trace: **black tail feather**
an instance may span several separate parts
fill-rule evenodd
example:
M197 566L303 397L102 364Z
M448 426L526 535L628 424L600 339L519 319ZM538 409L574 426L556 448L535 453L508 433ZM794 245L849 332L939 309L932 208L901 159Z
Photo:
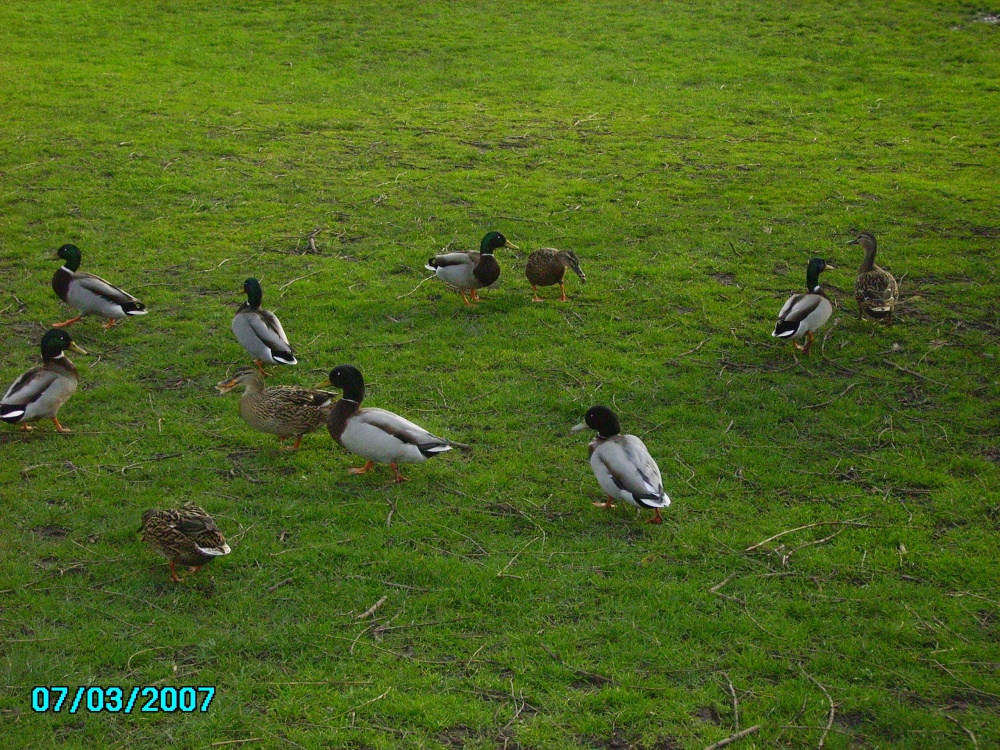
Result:
M787 338L795 334L799 327L799 322L779 321L776 325L772 335L776 337Z
M5 405L0 405L0 420L12 424L16 424L20 422L25 415L27 409L23 406L14 404L9 404Z

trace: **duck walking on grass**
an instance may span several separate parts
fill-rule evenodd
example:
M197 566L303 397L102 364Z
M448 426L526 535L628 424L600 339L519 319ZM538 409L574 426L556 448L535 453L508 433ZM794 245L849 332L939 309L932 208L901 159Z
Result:
M654 516L646 522L652 524L662 524L661 509L669 506L671 502L664 490L660 470L642 440L631 434L622 435L618 417L610 408L596 404L587 411L584 422L572 428L573 433L589 428L597 430L598 434L588 446L591 466L599 484L608 497L608 502L593 502L596 507L614 508L614 499L624 500L639 509L654 510Z
M352 365L341 365L332 369L328 381L320 385L330 385L343 389L343 397L334 405L327 422L331 437L348 451L367 460L365 466L349 469L350 474L363 474L370 470L376 462L389 464L397 483L405 481L397 466L401 463L419 463L454 448L471 451L470 446L438 437L419 426L394 413L378 408L360 408L365 395L364 379L360 371Z
M855 297L858 304L858 317L862 318L865 314L875 320L887 319L891 324L893 311L899 297L898 286L893 274L875 264L877 245L874 235L869 232L863 232L846 244L859 244L864 249L864 258L859 270L855 285Z
M65 262L55 273L52 280L52 287L57 296L72 308L79 311L79 315L62 322L51 324L55 328L65 327L80 320L84 315L97 314L109 320L101 326L106 330L115 325L116 321L128 316L143 315L147 313L144 304L128 293L93 274L78 272L82 255L78 247L71 244L65 244L57 250L56 258Z
M480 252L455 252L438 255L430 259L425 267L460 293L466 305L473 305L466 295L467 291L474 302L479 300L477 289L487 287L495 283L500 278L500 267L494 256L494 250L503 247L517 249L501 232L490 232L482 238Z
M237 369L231 378L217 384L216 388L222 395L243 384L245 389L239 405L240 416L249 426L261 432L277 435L280 443L294 436L295 443L283 450L296 450L300 445L303 435L313 431L326 421L335 395L326 392L295 386L275 386L265 388L263 376L253 367L245 366Z
M819 276L822 271L835 268L818 257L810 260L807 270L807 283L808 293L792 295L785 303L779 312L778 321L772 334L773 337L795 340L805 336L808 340L804 346L795 343L796 348L800 349L807 356L814 340L813 332L825 324L832 314L832 305L819 284Z
M557 250L553 248L543 248L530 253L525 269L525 274L532 286L534 302L544 302L543 298L538 295L537 287L558 284L561 292L560 301L568 301L565 291L563 280L567 268L571 269L578 275L582 282L586 284L586 276L580 266L579 260L573 251Z
M53 329L45 332L40 345L43 364L25 372L10 386L0 403L0 420L12 424L19 424L24 431L33 429L28 423L43 419L51 419L59 433L70 433L69 429L62 426L57 417L59 409L77 390L78 374L75 366L63 352L68 349L84 355L86 351L73 342L69 334L64 330Z
M154 551L168 559L171 578L178 583L181 579L176 575L175 564L189 567L196 574L200 568L217 557L229 554L231 550L223 535L218 529L213 518L201 507L187 501L180 509L148 510L143 514L140 530L143 541L150 545Z
M263 363L295 365L297 361L280 321L273 313L260 307L262 302L262 289L259 281L253 277L246 279L243 287L248 299L239 308L232 321L232 330L237 340L251 356L262 375L267 375L263 368Z

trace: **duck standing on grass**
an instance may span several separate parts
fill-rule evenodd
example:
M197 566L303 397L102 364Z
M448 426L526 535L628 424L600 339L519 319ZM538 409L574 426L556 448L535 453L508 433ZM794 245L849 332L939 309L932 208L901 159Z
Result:
M297 361L279 319L270 311L261 309L262 293L260 282L255 278L247 278L243 287L248 299L239 308L232 321L232 330L237 340L250 355L262 375L267 375L263 368L263 363L295 365Z
M19 424L24 431L33 429L28 423L42 419L51 419L59 433L70 433L69 429L62 426L57 417L59 409L76 391L78 383L77 369L64 353L67 348L84 355L86 351L73 342L68 333L62 330L53 329L45 332L40 345L43 364L25 372L10 386L0 403L0 420L12 424Z
M55 328L65 327L80 320L84 315L97 314L109 320L101 326L106 330L115 325L116 320L130 316L147 314L145 306L136 298L94 274L76 272L81 262L82 253L76 245L65 244L57 250L56 258L64 260L64 264L55 273L52 280L52 287L57 296L69 306L79 311L79 315L62 322L51 324Z
M537 291L537 286L547 286L558 284L561 292L560 301L568 301L563 282L566 269L570 268L578 275L582 282L586 284L586 276L580 266L579 260L573 251L557 250L553 248L542 248L531 253L525 267L525 274L532 286L534 302L543 302Z
M176 574L175 563L188 567L196 574L200 568L217 557L228 554L232 551L217 527L213 518L201 507L187 501L180 509L148 510L144 512L140 529L142 540L150 545L154 551L168 559L171 578L178 583L181 579Z
M807 356L813 343L813 332L825 324L832 314L832 305L819 284L819 274L826 270L835 268L818 257L810 260L807 270L807 282L808 294L795 294L788 299L780 310L777 323L771 336L792 340L795 346ZM793 341L805 336L809 339L803 347Z
M859 244L864 249L864 258L859 270L855 285L855 297L858 304L858 315L859 319L866 315L876 320L887 319L891 324L893 310L899 298L898 285L893 275L875 264L877 245L874 235L869 232L863 232L846 244Z
M597 404L587 411L584 422L572 428L572 432L578 432L588 427L598 431L597 435L588 446L591 466L599 484L608 497L608 502L593 502L596 507L614 508L613 500L618 499L624 500L639 509L651 509L655 514L646 523L662 524L661 509L669 506L671 502L664 490L660 470L642 440L631 434L622 435L618 417L611 409Z
M350 474L363 474L370 470L376 462L389 464L397 483L405 481L398 468L398 463L421 463L439 454L455 448L471 450L470 446L441 438L396 414L379 408L360 408L365 395L364 379L360 371L352 365L339 365L331 371L328 381L319 385L330 385L343 389L343 397L334 405L327 422L331 437L348 451L368 460L363 467L349 469Z
M477 289L487 287L495 283L500 278L500 267L494 256L494 250L503 247L518 249L499 232L490 232L482 238L480 252L455 252L438 255L430 259L425 267L460 293L466 305L473 305L466 296L467 291L473 301L479 301Z
M313 431L326 420L333 402L334 395L326 392L295 386L276 386L265 388L263 376L253 367L245 366L237 369L231 378L217 384L215 389L224 394L241 385L246 387L239 406L240 416L251 427L262 432L277 435L280 443L291 437L295 438L294 445L283 450L296 450L299 446L303 435Z

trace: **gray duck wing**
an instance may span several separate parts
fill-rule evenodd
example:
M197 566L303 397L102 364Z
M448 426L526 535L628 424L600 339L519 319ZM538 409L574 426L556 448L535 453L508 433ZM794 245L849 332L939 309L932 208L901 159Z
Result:
M822 304L825 298L817 294L801 294L794 302L790 299L790 305L786 302L787 311L784 311L784 315L779 315L779 319L788 322L798 323L804 320L817 310Z
M292 349L279 320L273 313L265 310L247 310L238 312L234 318L233 325L234 334L243 346L248 349L258 343L263 343L268 349L291 353Z
M784 321L787 314L792 308L798 300L805 296L804 294L794 294L786 300L778 314L778 321L780 322Z
M35 402L44 396L47 391L62 380L62 376L58 373L48 370L43 367L35 367L22 374L10 387L0 402L4 405L25 405Z
M140 302L137 298L98 276L87 273L75 273L70 283L70 289L67 296L71 300L78 295L94 298L119 306Z
M598 450L597 455L606 468L616 486L630 493L635 499L660 500L664 495L659 470L642 441L634 436L627 435L617 437L604 442Z
M455 252L434 256L429 263L432 269L459 266L465 266L474 267L478 261L479 253L461 252Z
M431 259L426 268L435 272L437 277L458 289L463 290L478 286L474 275L474 271L479 260L479 253L458 252L439 255Z
M450 449L451 445L449 441L434 435L425 429L397 414L378 408L369 408L360 409L356 418L360 418L366 423L407 444L415 446L425 455L430 456Z

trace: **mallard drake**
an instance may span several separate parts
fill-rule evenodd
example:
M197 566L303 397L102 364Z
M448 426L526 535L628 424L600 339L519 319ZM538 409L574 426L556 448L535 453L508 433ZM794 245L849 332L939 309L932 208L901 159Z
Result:
M10 386L0 403L0 420L12 424L19 424L25 431L33 428L27 423L43 419L51 419L59 433L70 433L69 429L62 426L57 417L59 409L76 391L78 383L77 369L64 353L67 348L84 355L86 351L73 342L68 333L62 330L55 329L45 332L40 345L43 364L25 372Z
M334 398L333 394L317 390L295 386L276 386L265 388L263 377L255 367L245 366L237 369L231 378L217 384L215 389L224 394L241 385L245 387L239 406L240 416L251 427L261 432L278 435L279 443L295 436L295 442L288 450L296 450L299 446L303 435L313 431L327 419Z
M874 236L871 232L862 232L855 239L849 240L847 244L860 244L864 251L864 259L859 269L855 285L855 295L858 305L858 317L860 318L865 314L874 319L887 319L891 322L893 310L898 300L898 285L892 274L874 263L878 244Z
M259 281L251 277L244 282L243 288L248 298L239 308L232 321L232 331L239 342L254 360L262 375L266 375L262 363L296 365L297 361L279 319L270 311L261 309L262 291Z
M819 284L819 273L834 267L820 258L812 258L807 267L807 283L808 293L792 295L785 303L779 312L778 321L772 334L773 337L795 340L805 336L809 339L804 346L794 345L807 355L813 342L813 332L825 324L832 314L832 305Z
M147 313L144 304L128 293L93 274L76 272L81 262L81 250L73 244L65 244L57 250L56 258L65 262L55 273L52 280L52 287L57 296L69 306L79 311L79 315L62 322L51 324L55 328L60 328L79 321L84 315L97 314L109 320L101 326L106 330L115 325L116 321L128 316L143 315Z
M197 573L200 568L217 557L229 554L231 550L223 535L218 529L213 518L202 508L188 501L180 509L148 510L144 512L140 529L142 540L150 545L154 551L168 559L171 578L175 581L181 580L176 574L175 563L190 567L193 573Z
M490 232L482 238L480 252L455 252L438 255L430 259L425 267L460 293L466 305L472 304L466 296L467 291L474 302L480 300L476 290L493 284L500 278L500 267L494 256L494 250L503 247L517 249L501 232Z
M471 450L470 446L438 437L419 426L394 413L378 408L360 408L365 394L364 380L360 371L352 365L340 365L332 370L328 380L320 385L330 385L343 389L343 397L335 403L327 421L330 436L349 452L367 459L364 467L348 469L350 474L363 474L370 470L375 462L388 463L394 474L396 483L406 481L397 468L398 463L421 463L439 454L455 448Z
M639 509L652 509L655 515L646 523L662 524L661 509L669 506L671 502L664 490L659 468L641 439L631 434L622 435L618 417L610 408L596 404L587 411L584 422L572 428L573 433L589 427L599 432L588 447L591 466L600 486L609 498L607 502L593 502L594 507L614 508L614 499L624 500Z
M545 301L538 295L537 287L558 284L561 292L560 301L567 301L563 280L566 269L570 268L579 276L582 282L586 284L586 276L580 267L579 260L573 251L559 250L552 248L542 248L531 253L525 267L525 274L532 286L533 292L533 301L538 302Z

